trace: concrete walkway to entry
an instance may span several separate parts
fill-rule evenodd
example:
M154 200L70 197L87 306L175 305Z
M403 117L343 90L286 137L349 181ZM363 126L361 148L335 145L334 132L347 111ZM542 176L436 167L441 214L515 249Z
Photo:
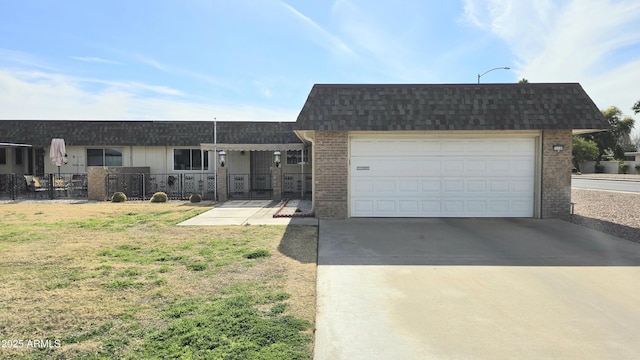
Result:
M640 353L638 334L640 327L640 245L560 220L518 219L349 219L345 220L321 220L319 232L315 360L354 359L636 359Z
M318 220L314 218L286 218L288 217L274 218L273 216L283 204L269 200L234 200L226 202L204 213L187 220L177 225L180 226L210 226L235 225L318 225Z

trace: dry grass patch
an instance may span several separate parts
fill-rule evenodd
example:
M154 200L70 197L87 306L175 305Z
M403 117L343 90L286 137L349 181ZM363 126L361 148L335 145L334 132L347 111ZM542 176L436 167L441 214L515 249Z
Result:
M131 202L126 203L56 204L5 204L0 219L0 311L0 334L2 340L52 339L61 340L60 348L32 349L0 349L0 358L35 358L106 357L135 358L140 351L151 357L175 356L175 349L158 350L157 341L161 336L167 344L191 341L176 336L185 327L204 336L230 336L198 325L197 316L227 316L218 309L241 312L256 322L255 328L300 328L301 339L294 333L281 334L285 338L269 343L258 331L254 341L238 349L221 342L218 347L199 354L220 356L220 351L241 351L240 356L276 357L284 354L307 359L311 353L311 331L315 313L315 267L317 228L302 226L179 227L174 225L210 208L186 205L176 202L156 204ZM254 258L246 257L252 253L270 254ZM191 343L190 351L196 351L197 343ZM288 338L296 340L285 346ZM178 324L180 331L172 331Z

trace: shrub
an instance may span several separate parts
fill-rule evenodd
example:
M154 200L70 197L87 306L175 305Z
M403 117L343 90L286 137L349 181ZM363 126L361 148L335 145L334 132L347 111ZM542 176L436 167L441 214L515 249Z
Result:
M111 200L113 202L125 202L127 199L126 195L122 192L116 192L112 195Z
M625 163L620 163L619 165L619 169L621 173L626 174L627 174L629 168L629 164Z
M150 202L155 203L166 202L168 201L168 197L166 193L164 192L158 192L154 193L150 200Z
M197 194L195 193L190 195L189 200L192 203L198 203L202 201L202 198L200 194Z

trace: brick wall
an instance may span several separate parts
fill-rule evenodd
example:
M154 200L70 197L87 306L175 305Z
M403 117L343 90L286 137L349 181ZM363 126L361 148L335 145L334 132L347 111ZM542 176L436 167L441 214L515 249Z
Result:
M217 172L217 178L218 176L217 185L217 192L218 202L226 202L228 199L228 189L227 185L228 173L228 167L218 167Z
M313 146L314 156L314 200L316 217L323 219L340 219L348 217L348 133L345 131L318 131L315 135L314 148Z
M544 130L542 140L542 167L541 200L541 218L560 218L565 219L570 217L571 185L572 132L569 130ZM565 149L561 152L557 152L553 151L553 145L563 145Z
M272 180L271 178L272 190L272 201L282 201L282 166L279 167L271 167L271 172Z
M97 167L89 166L87 169L87 185L88 199L91 200L106 201L114 194L107 194L106 177L109 174L150 174L150 167Z

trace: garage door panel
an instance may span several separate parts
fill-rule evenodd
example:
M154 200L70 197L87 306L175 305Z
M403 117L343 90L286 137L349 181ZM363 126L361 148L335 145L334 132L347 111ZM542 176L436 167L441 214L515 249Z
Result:
M464 181L460 179L453 180L451 179L445 179L443 183L444 183L443 192L446 194L460 194L464 192Z
M426 179L421 181L422 188L421 186L421 188L423 193L430 194L437 194L441 192L441 180L437 179Z
M468 193L476 193L483 194L486 192L487 186L487 181L485 180L467 180L466 184L466 188Z
M438 199L434 199L430 200L424 200L420 201L421 207L421 214L426 215L424 216L431 215L439 215L441 212L441 201Z
M442 162L442 169L444 174L453 175L461 175L465 173L465 160L460 158L451 158Z
M373 216L374 212L374 206L373 208L374 201L365 199L354 199L352 203L352 212L359 215L353 215L356 216Z
M466 172L469 173L476 175L483 175L487 173L487 161L483 159L471 159L467 160L466 168Z
M414 194L418 193L419 189L419 181L416 179L412 180L399 180L398 183L398 188L399 192L405 194L407 193Z
M445 199L443 202L443 209L444 215L454 216L458 216L458 214L460 214L464 213L465 204L464 200L460 199Z
M442 200L435 198L431 200L389 199L370 199L366 200L358 199L353 202L352 216L361 217L529 217L533 216L530 199L475 200L459 198Z
M482 214L486 213L487 205L487 201L485 200L468 200L467 203L467 213L471 215L476 214Z
M419 212L419 202L415 200L399 200L398 203L399 212L404 216L417 215Z
M375 207L377 212L382 215L387 214L392 214L396 213L396 204L397 200L393 199L390 199L386 200L376 200L375 203Z
M371 195L374 191L374 180L370 179L353 179L352 182L352 194L355 196Z
M352 141L351 158L351 215L371 217L379 216L392 217L487 217L532 217L534 208L535 142L533 138L512 139L387 139L383 141Z
M490 145L487 141L483 140L472 140L465 142L465 152L468 154L484 154L489 152L490 150Z
M396 193L396 186L397 180L395 179L383 179L379 180L375 180L375 187L376 191L379 195L383 195L386 193L388 193L392 195Z

